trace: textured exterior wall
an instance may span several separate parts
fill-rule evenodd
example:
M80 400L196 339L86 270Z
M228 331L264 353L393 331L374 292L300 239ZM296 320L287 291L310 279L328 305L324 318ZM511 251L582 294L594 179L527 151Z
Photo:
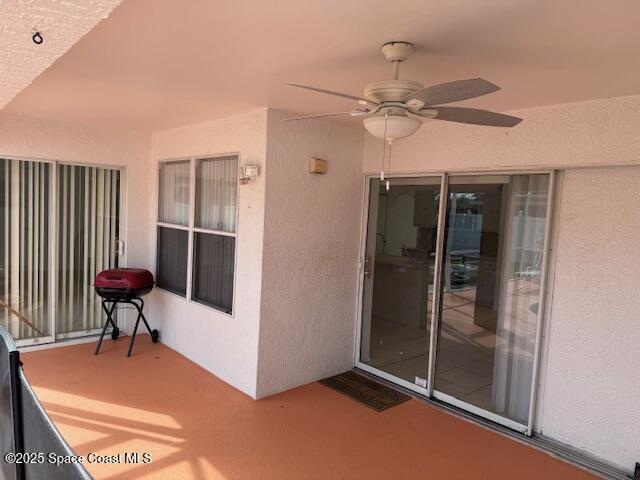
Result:
M0 109L61 56L75 43L111 12L122 0L11 0L0 2L0 46L0 66ZM31 40L35 28L42 33L44 42L38 46Z
M244 115L155 133L152 140L151 167L154 185L157 180L157 160L240 151L241 163L255 163L261 167L261 176L256 182L239 187L239 210L235 313L233 318L158 289L152 295L150 304L155 319L162 319L162 338L165 343L251 396L262 397L348 369L353 365L353 351L362 185L363 132L322 121L283 123L285 112L261 110ZM314 177L307 172L307 159L314 156L329 160L329 174Z
M542 405L542 433L611 461L630 471L640 458L640 297L640 254L637 247L640 242L640 166L634 167L572 171L566 172L558 214L558 238L551 320L549 324L549 345L546 387Z
M269 110L267 149L266 199L258 380L258 396L262 397L349 369L353 366L353 354L358 263L358 252L363 186L361 166L363 131L318 120L295 122L281 122L287 113ZM308 173L308 160L313 157L329 160L327 175L312 175Z
M265 170L267 127L267 109L246 114L180 128L153 133L152 148L147 180L152 185L154 209L148 220L154 232L157 207L157 186L158 160L238 152L240 156L240 164L257 164L260 168L260 177L252 183L238 186L239 214L236 250L235 303L233 317L159 289L154 289L149 302L155 320L161 321L162 341L222 379L251 396L256 396L258 337L260 317L261 271L264 212ZM155 265L155 236L150 261Z
M450 124L436 121L426 122L417 134L394 144L391 170L395 172L415 172L493 170L536 167L555 168L598 166L621 166L607 169L574 169L566 173L562 198L556 206L557 249L551 254L557 258L557 269L545 326L547 331L543 343L538 413L535 428L547 436L565 442L630 471L640 458L639 415L640 358L638 354L640 306L637 291L640 284L640 256L636 248L640 241L640 207L638 200L640 153L640 95L529 109L512 112L525 119L518 127L508 130ZM380 170L381 141L367 135L365 141L364 170L371 173ZM554 277L553 262L549 273Z

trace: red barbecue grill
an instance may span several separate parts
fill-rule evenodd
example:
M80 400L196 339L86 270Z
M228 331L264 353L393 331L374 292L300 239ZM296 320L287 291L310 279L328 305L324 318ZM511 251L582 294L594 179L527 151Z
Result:
M131 355L132 350L140 320L142 319L154 344L158 341L159 333L157 329L152 330L143 314L144 302L141 297L149 293L154 285L153 275L148 270L128 268L104 270L96 276L94 285L97 294L103 298L102 307L107 316L101 335L96 347L95 354L97 355L107 328L111 324L113 328L111 335L113 340L117 339L120 332L112 317L115 307L119 303L131 304L137 309L138 315L130 342L127 356Z

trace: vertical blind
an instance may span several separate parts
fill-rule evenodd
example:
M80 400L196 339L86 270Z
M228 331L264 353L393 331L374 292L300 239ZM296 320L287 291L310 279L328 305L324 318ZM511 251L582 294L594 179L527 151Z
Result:
M117 266L117 240L119 236L120 171L103 168L52 164L40 162L0 159L0 321L17 340L92 330L100 326L102 317L100 302L93 289L93 279L100 270ZM50 216L53 201L52 178L53 168L57 169L56 202L55 215ZM53 301L52 279L57 283L56 306ZM55 306L55 332L52 331L51 312ZM50 267L55 264L55 279L51 278ZM55 248L50 234L55 231Z
M236 224L237 157L233 156L198 160L196 175L196 192L197 196L196 207L196 227L212 230L228 232L235 232Z
M50 259L49 236L50 183L51 165L46 163L0 159L0 320L15 339L51 336L49 319L50 299L49 263Z
M118 267L117 242L119 238L120 182L120 171L96 167L60 165L58 170L57 235L57 280L58 284L56 330L58 334L87 331L99 328L103 322L100 299L94 292L93 283L96 274L105 269Z
M190 161L180 161L178 162L167 162L161 164L159 174L159 193L158 220L161 222L180 225L187 226L189 222L189 204L190 182Z

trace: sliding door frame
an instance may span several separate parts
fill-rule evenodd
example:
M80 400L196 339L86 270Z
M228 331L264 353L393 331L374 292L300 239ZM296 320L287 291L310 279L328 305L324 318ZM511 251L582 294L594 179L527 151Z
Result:
M119 244L126 245L125 239L125 215L123 215L125 203L125 186L126 167L97 164L69 162L67 161L55 161L56 179L55 203L56 212L58 207L57 176L58 166L69 166L95 168L100 168L108 170L115 170L120 173L119 186L120 190L119 195L119 221L118 230L120 234L115 248L120 251ZM73 339L100 334L102 331L102 327L98 327L93 329L61 333L55 332L55 340L60 340ZM57 228L55 234L55 242L54 246L55 250L54 258L56 263L52 270L55 274L56 279L53 284L55 289L54 304L53 310L57 313L58 309L58 292L57 275L59 266L57 235ZM122 268L126 267L126 249L124 247L122 255L118 254L118 268ZM114 312L114 318L118 327L123 331L123 315L118 315L117 308ZM54 323L54 327L57 327L57 323ZM58 222L52 222L57 225Z
M438 216L436 242L436 249L434 271L434 284L432 298L432 313L430 327L430 342L428 360L427 385L427 395L431 397L434 391L434 379L436 360L438 337L438 330L437 332L441 309L442 274L444 245L444 235L446 220L446 212L448 197L449 174L444 173L442 179L438 212Z
M364 178L363 199L358 281L358 299L356 311L356 330L354 350L354 363L357 368L396 384L423 396L439 400L529 436L534 432L538 390L540 381L540 363L546 306L549 256L552 233L557 171L553 169L521 169L517 169L422 172L385 174L387 178L441 177L440 199L436 241L436 255L434 269L434 281L429 343L427 388L421 387L364 363L360 359L362 321L364 294L364 269L366 254L366 240L369 223L370 181L379 177L375 174L366 174ZM534 353L532 379L528 420L526 425L470 404L435 389L435 373L441 304L442 272L444 260L445 220L448 197L448 186L450 179L462 176L526 175L529 174L549 174L548 201L546 208L545 232Z
M10 155L0 155L1 158L8 160L46 164L50 165L49 192L49 246L49 293L50 297L48 318L49 336L29 338L15 341L17 347L24 347L52 343L57 340L75 338L97 334L101 332L101 328L84 331L59 334L56 333L58 304L57 300L58 288L58 269L59 265L58 252L58 225L56 219L58 208L58 165L64 165L101 168L120 171L119 214L119 240L125 247L122 254L118 256L119 267L127 266L126 229L126 166L118 166L33 158L29 158ZM118 325L122 320L118 318Z

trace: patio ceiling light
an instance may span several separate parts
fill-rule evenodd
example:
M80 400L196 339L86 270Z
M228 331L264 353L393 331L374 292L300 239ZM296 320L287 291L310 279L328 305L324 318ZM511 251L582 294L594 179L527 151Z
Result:
M367 131L372 135L387 141L391 141L407 137L415 133L422 125L422 121L414 117L400 114L391 114L387 115L374 116L363 119L363 123Z

